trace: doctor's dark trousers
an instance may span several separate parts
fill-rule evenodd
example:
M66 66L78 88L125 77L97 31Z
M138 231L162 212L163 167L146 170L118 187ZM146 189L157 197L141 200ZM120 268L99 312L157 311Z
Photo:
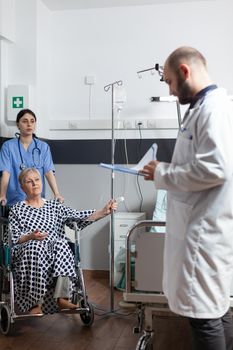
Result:
M189 318L189 322L191 326L193 338L193 345L194 345L193 349L198 350L233 350L233 325L231 312L230 308L227 313L223 317L214 319L201 319Z

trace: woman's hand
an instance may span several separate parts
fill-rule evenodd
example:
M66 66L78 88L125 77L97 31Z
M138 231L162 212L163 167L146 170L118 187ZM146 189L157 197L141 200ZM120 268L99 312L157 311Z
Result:
M40 232L38 229L28 234L25 234L20 237L18 241L19 244L24 243L30 240L37 240L41 241L45 239L48 235L48 233L44 233Z
M41 232L38 230L35 231L30 234L32 240L40 240L40 241L45 239L48 235L49 234L45 232Z
M2 206L6 206L7 202L6 196L1 196L0 199L0 203Z
M102 209L98 210L88 217L88 220L91 221L95 221L103 218L110 214L112 213L110 212L117 210L117 205L118 207L117 201L115 199L111 199Z
M109 201L102 210L105 212L105 216L109 215L110 214L112 213L110 212L117 210L118 204L116 200L114 199L113 199Z
M54 195L54 198L60 202L60 203L64 203L64 197L61 196L60 193L58 193Z

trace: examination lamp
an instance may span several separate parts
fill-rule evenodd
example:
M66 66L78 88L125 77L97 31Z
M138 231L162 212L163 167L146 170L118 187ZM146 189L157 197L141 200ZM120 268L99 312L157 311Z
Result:
M180 130L182 121L181 114L180 105L178 100L177 97L173 96L168 96L164 97L159 96L155 97L151 97L150 100L152 102L176 102L177 112L177 113L179 128ZM142 76L141 74L149 71L154 72L155 69L157 71L160 78L160 81L164 82L164 75L163 77L164 71L164 67L156 63L154 67L142 70L137 72L139 78L143 77Z
M163 66L162 66L157 63L156 63L154 67L145 69L143 70L138 71L137 73L139 78L143 77L142 76L142 73L150 71L152 75L153 73L154 75L154 71L157 71L160 77L160 81L164 81L163 76Z

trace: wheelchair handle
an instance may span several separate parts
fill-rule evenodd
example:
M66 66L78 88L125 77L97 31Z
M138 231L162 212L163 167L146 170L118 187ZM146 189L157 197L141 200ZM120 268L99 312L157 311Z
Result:
M0 224L6 224L8 223L9 207L5 205L2 205L2 201L0 204Z

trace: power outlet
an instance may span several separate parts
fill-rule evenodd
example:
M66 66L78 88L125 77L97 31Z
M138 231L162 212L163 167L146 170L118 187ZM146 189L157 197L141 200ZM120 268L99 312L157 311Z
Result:
M147 127L147 125L146 120L135 120L135 128L138 129L146 129Z
M147 128L150 129L156 129L157 125L157 123L155 119L149 119L151 120L147 120Z
M69 121L68 124L68 128L71 129L78 129L78 126L76 121Z
M123 124L124 129L133 129L133 122L129 120L125 120L124 119Z
M95 77L93 76L85 76L85 84L88 85L94 85L95 83Z

